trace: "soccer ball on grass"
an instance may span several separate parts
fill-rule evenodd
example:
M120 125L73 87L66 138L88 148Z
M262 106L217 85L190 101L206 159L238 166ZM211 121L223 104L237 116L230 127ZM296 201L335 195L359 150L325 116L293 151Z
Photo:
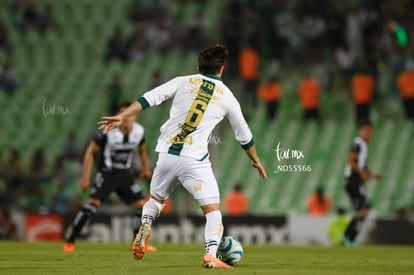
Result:
M227 264L233 266L237 264L241 259L243 255L243 248L239 240L231 236L223 236L219 245L217 253L218 254L218 258L220 259Z

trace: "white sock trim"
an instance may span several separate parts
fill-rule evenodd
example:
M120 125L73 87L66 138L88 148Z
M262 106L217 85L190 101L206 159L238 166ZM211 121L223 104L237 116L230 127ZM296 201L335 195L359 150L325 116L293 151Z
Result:
M164 204L162 204L156 200L152 198L150 198L144 205L142 211L142 216L141 220L142 224L147 223L152 224L156 219L159 215L164 206Z
M213 256L214 257L216 257L217 251L218 246L221 240L223 232L222 215L220 211L219 210L215 210L205 214L206 219L205 232L205 254L209 254Z

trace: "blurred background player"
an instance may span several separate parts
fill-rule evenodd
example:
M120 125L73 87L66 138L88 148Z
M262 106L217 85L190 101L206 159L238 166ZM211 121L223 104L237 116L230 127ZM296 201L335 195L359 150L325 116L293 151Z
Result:
M131 167L133 158L137 149L141 165L141 177L149 182L151 175L145 142L144 127L136 122L137 116L133 115L123 120L119 128L106 134L99 132L90 143L84 156L83 171L80 187L85 193L89 188L90 176L94 160L94 155L98 153L100 154L95 180L91 189L89 198L84 206L76 215L73 222L70 234L63 247L64 252L73 252L75 248L75 242L81 233L82 229L90 220L102 203L104 203L113 191L127 204L136 209L141 209L146 200L140 186L134 180ZM120 104L118 109L120 113L129 106L131 102L125 102ZM147 251L155 251L154 247L146 247ZM139 223L136 228L136 232L140 225ZM135 214L140 216L140 211Z
M397 81L397 85L400 92L403 103L403 106L405 114L405 118L409 121L414 122L414 61L409 61L406 66L406 70L400 74Z
M281 86L277 78L272 76L269 80L262 83L260 85L257 92L258 97L266 104L266 110L267 116L269 120L275 120L277 117L278 110L279 104L279 100L281 96L282 91L281 90Z
M242 190L242 186L240 184L236 184L234 187L233 191L226 197L225 202L225 208L227 212L230 216L239 216L247 214L249 206L249 202L248 197L244 194Z
M302 106L304 118L307 121L317 121L320 119L319 106L319 101L321 90L320 85L316 78L314 78L310 73L306 73L304 77L299 84L298 90L301 104Z
M247 124L237 100L221 79L228 54L227 49L222 45L216 44L200 51L198 57L198 74L177 77L147 92L129 107L117 116L105 117L99 123L106 132L120 126L123 120L149 107L158 105L168 99L173 97L172 105L169 118L160 129L161 133L155 149L159 156L150 187L151 198L144 204L142 216L142 225L131 247L135 259L141 260L145 253L145 241L150 236L152 224L158 216L171 192L177 178L199 204L206 218L205 231L205 254L202 259L202 265L207 268L232 268L217 258L217 249L223 233L222 215L220 209L220 197L218 185L212 170L209 158L208 145L209 136L217 124L225 117L229 120L237 140L245 151L262 178L267 179L267 174L257 154L252 134ZM195 98L190 91L197 91Z
M308 211L309 215L316 216L324 215L328 214L331 208L332 204L332 203L331 199L327 196L325 194L323 187L319 186L321 187L317 187L316 192L310 196L307 202Z
M116 114L120 100L122 96L122 92L123 90L119 74L113 74L112 76L111 81L105 91L106 92L109 99L108 106L108 111L112 114Z
M13 219L11 216L10 211L6 208L0 207L0 240L13 240L17 239L17 228Z
M363 120L370 120L371 104L375 87L375 82L373 77L368 72L366 68L360 67L357 72L352 78L352 82L351 82L353 97L355 105L355 119L357 123Z
M364 220L367 215L369 210L369 205L366 196L365 182L373 178L378 180L381 179L381 174L373 173L368 170L368 144L373 134L373 128L371 122L367 120L365 120L359 123L358 135L354 140L350 151L348 155L346 168L345 169L345 189L351 200L356 213L353 217L346 230L342 240L345 245L351 247L356 245L355 240L363 224Z
M240 76L243 81L243 86L242 91L243 93L244 103L248 108L248 116L255 112L254 108L257 106L257 101L256 92L259 85L259 80L260 58L259 53L255 47L255 43L253 39L249 39L246 44L241 51L239 57L239 62Z

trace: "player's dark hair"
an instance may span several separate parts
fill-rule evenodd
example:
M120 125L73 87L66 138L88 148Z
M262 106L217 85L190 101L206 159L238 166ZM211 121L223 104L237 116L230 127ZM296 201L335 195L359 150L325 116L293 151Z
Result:
M211 46L200 51L198 58L198 68L200 73L213 74L217 74L220 70L220 69L224 64L228 56L228 51L225 46L220 44L216 44Z
M360 128L367 126L371 126L372 128L372 124L370 120L366 119L363 119L359 121L358 124L358 129L362 129Z
M133 103L129 101L125 101L121 102L119 105L118 103L117 112L121 112L119 111L124 108L127 108Z

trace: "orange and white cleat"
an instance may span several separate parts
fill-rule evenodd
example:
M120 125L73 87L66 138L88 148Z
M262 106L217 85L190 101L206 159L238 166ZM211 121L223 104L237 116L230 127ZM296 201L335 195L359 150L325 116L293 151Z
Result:
M208 254L205 254L203 257L202 262L202 266L206 268L226 269L234 268L232 266L228 265L217 258L214 257Z
M150 237L151 233L150 234L146 239L145 246L145 252L157 252L157 248L155 247L150 245L149 242Z
M150 224L146 223L142 224L131 246L131 249L133 253L134 259L139 260L143 258L146 250L146 244L147 244L151 234L151 228Z
M146 244L145 247L145 252L157 252L157 248L148 244Z
M75 248L75 247L74 243L69 242L65 242L67 243L64 243L63 248L63 252L74 252Z

